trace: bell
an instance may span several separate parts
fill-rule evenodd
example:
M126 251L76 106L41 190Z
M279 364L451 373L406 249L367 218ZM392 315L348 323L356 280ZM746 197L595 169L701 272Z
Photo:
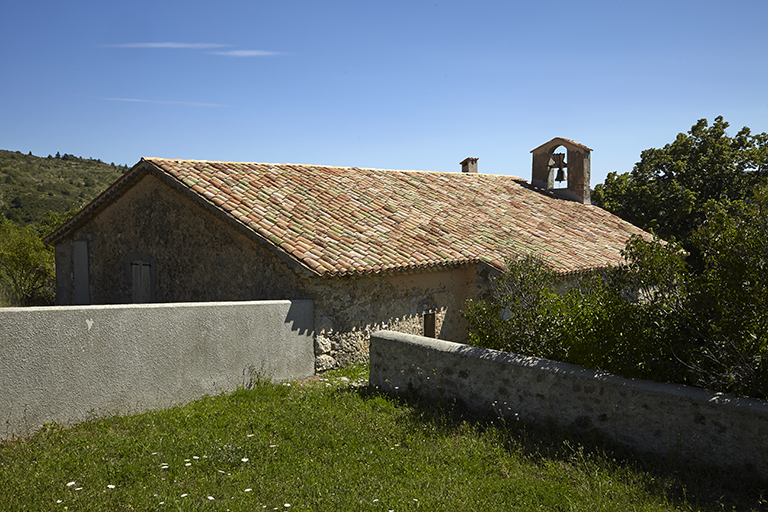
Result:
M556 153L552 155L552 163L551 167L558 167L558 172L555 179L558 183L566 180L564 170L567 166L565 162L565 153Z

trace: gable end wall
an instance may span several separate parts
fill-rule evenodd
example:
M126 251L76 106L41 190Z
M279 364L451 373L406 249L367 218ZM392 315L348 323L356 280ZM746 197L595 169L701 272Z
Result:
M62 305L74 303L73 246L75 240L88 240L90 299L91 304L132 303L130 259L137 258L155 262L153 278L155 287L154 302L187 302L241 300L305 299L300 277L262 243L257 242L222 218L218 217L179 191L173 189L152 175L146 175L123 195L56 246L57 284L57 302Z

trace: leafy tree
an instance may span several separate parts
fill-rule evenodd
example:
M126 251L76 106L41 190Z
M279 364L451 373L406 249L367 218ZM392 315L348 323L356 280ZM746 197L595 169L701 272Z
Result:
M659 149L649 149L641 152L641 159L630 173L618 174L610 172L604 184L598 184L592 196L597 205L640 227L668 240L677 238L690 250L689 238L705 220L708 201L735 201L745 199L753 187L768 178L768 133L754 134L745 126L733 138L727 134L728 123L719 115L710 127L706 119L699 120L687 134L679 133L675 141Z
M687 334L697 342L687 361L697 376L698 383L704 386L727 385L736 392L768 396L768 187L762 186L757 188L748 200L711 202L707 205L705 222L691 237L692 244L700 251L703 262L703 270L695 276L687 311Z
M661 243L649 243L638 237L631 241L626 251L628 264L619 268L597 270L565 283L540 259L530 256L508 261L505 270L495 282L493 297L490 301L469 302L463 314L468 321L470 343L479 346L573 363L592 368L607 370L623 376L685 382L687 377L675 365L676 343L668 343L673 326L665 322L671 312L682 310L675 283L685 282L685 265L680 255L679 246Z
M37 231L32 227L19 225L7 219L0 219L0 276L6 285L5 296L12 306L22 306L52 303L55 295L54 282L54 258L53 249L42 242Z
M464 316L468 319L470 334L470 342L476 345L499 350L511 351L551 358L558 358L554 323L549 311L555 293L554 288L556 273L541 259L529 256L507 261L507 271L502 273L495 281L492 301L470 302Z
M684 261L682 247L678 244L632 238L624 252L627 263L618 268L595 272L565 285L536 258L524 258L508 262L506 271L497 279L493 299L486 302L469 302L464 313L469 323L471 344L564 361L613 372L625 376L697 385L719 391L768 398L768 226L768 186L760 186L744 201L711 200L702 207L704 221L689 237L689 243L700 255L699 267L693 268Z

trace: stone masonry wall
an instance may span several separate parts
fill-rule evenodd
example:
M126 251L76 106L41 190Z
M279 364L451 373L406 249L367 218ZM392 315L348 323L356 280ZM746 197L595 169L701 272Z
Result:
M477 298L485 293L487 279L483 280L477 273L481 271L478 265L417 274L383 275L368 275L346 278L310 279L310 297L315 301L317 370L321 371L368 359L370 333L378 329L387 329L410 334L423 335L423 316L425 312L435 312L436 336L440 338L466 339L466 323L460 315L468 298Z
M543 422L583 430L596 430L617 442L647 453L655 453L712 466L747 468L768 480L768 400L742 398L688 386L622 378L607 373L569 364L393 332L379 331L371 335L370 383L388 392L412 391L420 396L458 401L469 409L519 418L529 423Z
M133 256L153 261L155 280L155 303L244 300L307 299L300 276L262 243L257 242L227 222L151 175L147 175L103 211L56 247L56 266L64 270L57 273L57 304L72 304L74 296L72 274L72 245L75 239L88 240L90 291L90 303L95 304L132 303L130 268L125 261Z

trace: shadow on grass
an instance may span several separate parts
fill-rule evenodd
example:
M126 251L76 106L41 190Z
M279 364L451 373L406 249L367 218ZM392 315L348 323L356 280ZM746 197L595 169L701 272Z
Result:
M553 461L565 464L612 470L624 470L645 474L645 489L650 493L661 494L677 505L691 505L705 511L740 510L768 510L768 482L749 470L736 468L721 468L697 465L673 458L643 453L612 441L594 429L585 431L574 428L559 428L552 424L535 424L493 414L478 414L457 403L422 398L411 392L389 394L368 385L340 387L337 393L357 393L364 401L381 397L393 400L396 407L404 407L410 410L409 421L420 424L427 424L448 432L465 430L468 425L482 432L493 429L509 453L519 454L535 464Z

